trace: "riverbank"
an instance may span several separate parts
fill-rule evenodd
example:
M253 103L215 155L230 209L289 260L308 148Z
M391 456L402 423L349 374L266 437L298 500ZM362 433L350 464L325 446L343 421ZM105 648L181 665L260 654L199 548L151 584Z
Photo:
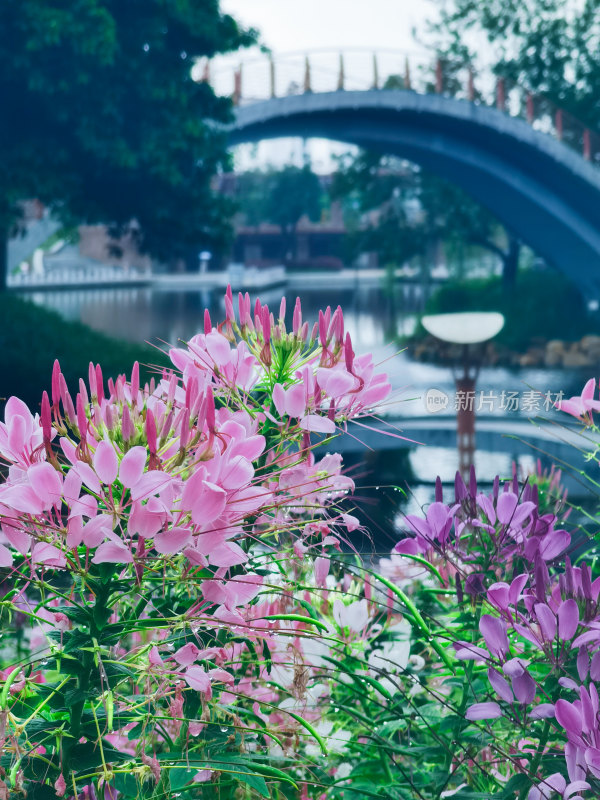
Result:
M481 349L482 362L488 366L562 368L566 369L593 368L600 365L600 318L597 311L590 310L584 297L576 286L560 273L549 270L524 270L519 273L515 285L511 287L505 285L499 276L483 280L451 281L436 289L425 303L425 314L442 314L454 312L492 311L503 313L505 325L494 340ZM461 351L432 337L418 323L413 335L403 342L416 361L444 364L455 362Z
M490 342L483 346L480 355L483 365L492 366L531 368L544 367L548 368L581 369L588 368L592 370L600 368L600 335L589 334L576 341L534 339L524 351L515 350L496 342ZM462 358L462 347L454 346L428 335L411 339L406 342L408 352L413 359L420 362L444 365L452 365Z

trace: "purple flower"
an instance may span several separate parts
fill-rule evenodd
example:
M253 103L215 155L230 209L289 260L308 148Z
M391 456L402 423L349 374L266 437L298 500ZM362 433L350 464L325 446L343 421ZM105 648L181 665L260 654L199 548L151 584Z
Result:
M509 600L512 605L516 605L521 596L522 591L529 579L529 575L526 573L522 573L514 578L510 585L509 596Z
M522 674L514 676L511 681L513 691L518 701L523 705L532 703L535 697L537 684L525 669Z
M600 403L594 400L595 386L595 379L592 378L586 382L580 396L574 396L569 399L557 401L555 404L558 410L563 411L583 420L591 422L591 410L600 410Z
M510 526L512 528L522 528L525 521L529 518L536 507L534 503L530 501L523 502L519 505L517 495L512 492L504 492L498 496L496 511L498 520L501 524Z
M498 695L504 700L509 703L514 703L514 698L513 693L507 680L502 675L492 668L488 669L488 678L490 683Z
M546 778L537 785L531 789L528 795L528 800L549 800L556 792L565 800L584 800L579 793L591 788L589 783L581 780L572 782L567 785L565 778L559 773L554 773Z
M479 720L495 719L502 716L502 711L499 705L495 702L484 702L471 705L466 711L465 718L472 721Z
M576 663L579 679L583 682L587 676L590 666L590 661L589 654L587 648L583 647L579 649Z
M579 609L577 603L572 599L568 599L560 604L558 611L558 630L560 639L567 641L573 638L579 625Z
M582 719L580 712L575 705L563 699L559 699L555 705L555 715L558 722L566 731L569 738L573 738L581 736L583 726Z
M554 559L564 551L569 545L571 540L571 536L566 530L560 530L556 531L552 529L540 540L539 547L539 551L542 557L546 561L550 561Z
M537 603L534 608L537 619L540 626L541 633L546 641L551 642L555 638L557 630L557 621L555 616L549 607L544 603Z
M483 615L480 620L479 627L488 648L495 656L500 657L506 656L509 650L509 644L507 634L507 626L505 622L499 618L488 615Z
M502 612L507 612L510 601L510 585L504 582L498 582L489 586L487 593L487 599L490 604Z
M443 545L447 539L453 524L453 516L448 506L440 502L434 502L428 508L425 521L420 516L412 515L407 515L406 520L417 535L417 539L421 543L425 542L425 549L430 546L436 541Z
M504 674L511 678L517 676L522 675L526 668L529 662L517 657L509 660L503 665L503 670Z
M568 677L563 676L558 679L559 685L567 689L578 691L579 687L577 683L572 679Z
M489 654L486 650L470 643L461 641L453 643L456 650L456 657L460 660L472 660L476 661L481 660L488 660Z
M553 717L555 714L555 709L553 704L549 703L542 703L534 707L529 713L529 717L532 719L544 719Z
M600 652L596 652L591 660L590 671L590 676L593 681L600 680Z

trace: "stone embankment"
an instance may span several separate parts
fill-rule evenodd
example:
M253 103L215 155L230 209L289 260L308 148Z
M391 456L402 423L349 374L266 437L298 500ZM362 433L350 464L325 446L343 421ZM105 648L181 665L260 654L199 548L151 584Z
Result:
M600 335L588 335L575 342L556 340L533 339L524 352L518 352L495 342L490 342L482 347L482 360L485 365L492 366L564 368L570 369L579 368L596 368L600 366ZM461 358L461 348L441 342L430 336L407 343L409 352L415 360L436 363L454 363Z

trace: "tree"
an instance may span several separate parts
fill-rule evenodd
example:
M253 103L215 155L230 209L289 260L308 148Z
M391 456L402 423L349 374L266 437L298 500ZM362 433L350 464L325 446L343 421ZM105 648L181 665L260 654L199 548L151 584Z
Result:
M441 10L439 18L430 28L434 44L440 53L454 63L477 62L476 54L483 52L497 74L540 93L593 128L600 128L600 105L598 101L598 87L600 83L600 0L475 0L438 0ZM482 47L483 39L487 40L488 46Z
M351 234L354 256L363 251L375 251L384 262L403 263L415 256L426 254L432 244L441 241L458 251L466 245L476 245L494 253L502 262L504 283L508 287L514 287L520 252L520 243L503 229L495 217L457 186L413 165L369 151L360 151L357 156L348 155L342 159L332 186L332 196L346 199L346 206L363 213L371 212L369 224L359 224L356 216Z
M230 204L211 190L211 176L227 162L225 136L221 125L231 119L231 101L216 96L208 84L193 81L191 71L195 57L229 51L255 42L255 32L241 30L231 16L220 13L218 0L80 0L70 3L59 0L24 0L0 4L0 98L5 122L0 130L0 285L4 287L6 271L6 239L18 224L20 200L37 196L66 224L107 222L115 235L133 230L142 250L162 259L186 255L191 247L219 248L226 239Z
M298 222L303 215L314 221L320 220L323 192L318 177L306 163L303 167L288 165L280 170L271 169L250 171L239 176L237 191L237 198L240 209L249 223L254 224L266 221L280 226L284 239L286 253L293 251L293 240Z

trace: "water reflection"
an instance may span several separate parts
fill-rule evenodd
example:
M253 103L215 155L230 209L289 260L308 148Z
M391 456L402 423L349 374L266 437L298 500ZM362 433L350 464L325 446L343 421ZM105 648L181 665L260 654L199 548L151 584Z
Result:
M388 408L388 414L397 420L426 418L429 425L456 415L452 405L439 415L428 415L423 396L428 389L436 388L453 396L454 382L448 367L413 362L399 349L398 338L411 330L430 287L401 286L394 291L371 284L338 289L334 286L312 287L306 281L304 285L285 289L289 313L298 294L301 298L305 320L316 321L320 307L341 305L357 353L373 352L377 361L384 362L394 389L393 401ZM166 342L171 344L188 339L201 329L204 309L208 308L214 321L221 320L224 314L221 290L185 291L162 291L149 288L117 288L102 290L76 290L43 292L27 295L32 301L57 311L66 318L80 321L99 331L130 341ZM456 449L453 442L449 447L402 447L395 450L373 448L365 454L345 456L345 461L356 477L359 488L357 499L363 507L365 518L370 517L379 548L385 549L393 541L402 513L411 513L433 497L433 482L437 473L450 486L457 466ZM579 392L587 375L548 369L524 369L518 371L496 367L481 369L477 388L500 395L503 390L522 392L533 387L543 393L564 391L566 397ZM514 440L514 448L499 452L488 444L476 453L476 469L481 481L490 482L497 473L508 476L514 459L524 473L533 468L537 455L528 444ZM515 420L528 416L497 408L488 417L497 421L497 436L511 433ZM260 292L260 299L277 309L282 295L281 288ZM570 452L571 461L579 462L579 454ZM407 489L411 490L406 496L393 488ZM541 453L544 465L551 461Z

